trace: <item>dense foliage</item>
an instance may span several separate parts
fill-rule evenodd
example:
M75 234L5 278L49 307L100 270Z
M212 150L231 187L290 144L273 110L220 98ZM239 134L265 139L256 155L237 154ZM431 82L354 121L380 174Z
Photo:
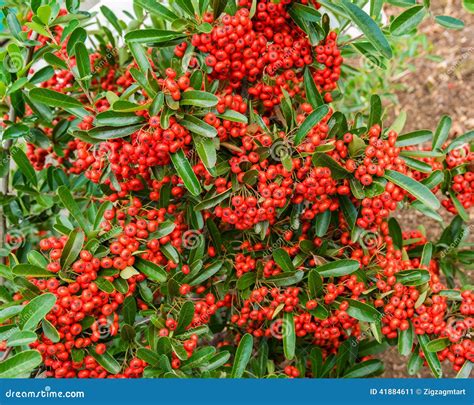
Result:
M393 55L389 39L413 33L424 18L431 18L429 1L390 1L400 13L383 26L381 13L384 1L370 1L366 12L358 1L174 0L168 6L154 0L135 0L129 23L119 20L110 8L100 8L108 23L103 26L76 1L33 0L2 9L9 32L2 54L0 93L2 100L1 223L2 255L0 297L0 377L36 376L93 378L116 377L362 377L382 374L384 365L375 356L396 344L412 375L426 364L437 378L442 376L441 362L446 361L463 377L469 376L474 358L473 329L474 295L468 277L474 258L469 242L468 211L474 203L473 131L450 138L451 118L442 117L436 129L403 133L406 113L387 126L381 98L373 94L367 115L345 116L330 104L345 97L337 83L358 73L347 61L355 57L366 58L378 70ZM439 240L429 242L422 227L402 230L392 214L401 207L417 210L445 227ZM462 28L462 22L446 15L433 17L445 28ZM361 33L351 38L345 32L354 25Z

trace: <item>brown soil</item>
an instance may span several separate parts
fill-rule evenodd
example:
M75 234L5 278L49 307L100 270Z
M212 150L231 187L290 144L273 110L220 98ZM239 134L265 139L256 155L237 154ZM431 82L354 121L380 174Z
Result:
M437 25L431 17L423 23L422 30L428 37L434 47L433 53L443 58L441 62L424 59L413 61L417 69L401 78L405 91L397 93L399 101L395 114L403 109L408 113L408 117L404 132L408 132L420 129L428 129L435 130L438 122L442 115L446 114L451 116L453 120L453 129L452 136L460 135L474 128L474 31L473 27L474 16L463 9L461 0L433 0L431 8L433 15L448 15L462 19L466 27L460 31L447 30ZM404 229L415 229L422 224L426 229L428 238L434 240L439 236L441 230L439 224L412 210L404 210L398 214L397 218ZM386 370L382 377L389 378L403 378L410 377L406 370L407 359L399 355L395 346L381 357L385 363ZM454 377L449 364L445 364L445 377ZM429 369L424 369L417 377L431 377ZM387 9L388 13L394 12L399 13L399 9ZM471 222L474 223L474 215L471 214ZM451 217L446 214L446 222Z

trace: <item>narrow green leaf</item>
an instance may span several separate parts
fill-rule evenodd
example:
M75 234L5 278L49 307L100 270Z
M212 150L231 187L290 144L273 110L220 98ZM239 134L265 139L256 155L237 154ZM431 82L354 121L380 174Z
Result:
M23 330L35 330L38 324L49 312L53 308L55 304L57 299L55 295L50 293L45 293L34 298L25 306L19 315L19 319L18 323L19 327Z
M349 260L343 259L345 260L338 260L316 267L317 272L319 273L321 277L339 277L351 274L358 270L360 266L359 262L355 260Z
M385 174L385 178L395 184L407 191L424 204L428 207L436 210L440 208L440 202L436 197L426 186L407 176L401 173L391 170L387 170Z
M293 360L295 355L296 345L295 322L294 324L293 313L285 312L284 314L282 327L283 345L285 357L288 360Z
M237 349L236 356L235 354L234 362L230 376L232 378L241 378L244 373L252 354L253 344L253 336L249 334L245 334L242 338Z
M374 47L381 52L381 54L388 58L392 58L392 50L386 38L376 23L361 8L347 0L341 0L341 5L347 13L364 34Z
M171 155L171 159L174 167L178 174L181 178L185 186L192 195L197 196L201 193L201 186L194 172L192 167L184 153L183 150L179 150L179 151Z
M42 363L42 356L38 351L34 350L26 350L6 359L5 361L0 362L0 378L17 378L31 372Z

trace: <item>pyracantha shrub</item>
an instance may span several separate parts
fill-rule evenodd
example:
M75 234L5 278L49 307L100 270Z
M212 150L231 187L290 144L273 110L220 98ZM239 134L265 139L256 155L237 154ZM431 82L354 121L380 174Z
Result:
M357 53L381 63L392 55L390 45L380 27L381 2L371 2L371 17L350 1L172 1L166 5L153 0L135 0L135 13L128 25L105 6L100 9L108 24L91 27L93 15L66 1L67 9L50 0L2 10L10 35L1 55L2 139L2 256L0 298L0 377L43 375L56 378L225 377L361 377L381 374L383 365L376 355L396 344L412 375L425 364L439 378L443 360L464 377L469 375L474 360L473 329L474 297L465 269L473 268L474 256L467 243L469 211L474 202L473 131L450 138L451 120L444 116L434 133L428 130L404 133L402 116L388 128L380 96L371 96L369 114L347 117L330 104L344 95L339 82L356 71L347 62ZM451 218L438 241L428 242L424 228L402 230L393 215L400 207L415 209L444 225L442 214ZM390 30L394 36L412 32L425 10L415 13L408 9L392 20ZM337 26L357 25L362 35L350 39Z

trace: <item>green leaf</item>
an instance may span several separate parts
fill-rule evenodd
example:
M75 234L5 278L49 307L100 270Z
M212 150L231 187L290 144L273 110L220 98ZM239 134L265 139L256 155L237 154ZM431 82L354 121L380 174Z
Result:
M60 341L60 337L59 333L55 327L55 326L50 323L47 319L43 319L42 322L42 327L44 335L50 340L54 343L56 343Z
M370 109L369 121L368 124L369 128L370 128L376 124L380 124L381 123L382 113L383 112L382 107L382 103L380 97L377 95L372 95L370 101L371 108Z
M307 66L304 73L304 82L306 94L308 101L312 106L313 108L317 108L325 104L324 100L319 92L315 83L313 77L309 68Z
M134 267L142 273L146 275L150 280L160 283L164 283L167 279L168 275L166 271L161 267L154 263L141 258L136 258L134 265Z
M134 125L124 126L119 128L112 126L97 127L92 129L87 132L88 136L95 140L108 140L122 138L126 137L140 130L143 126L143 124L136 124Z
M247 273L246 273L238 279L236 285L239 290L244 290L255 284L257 275L256 272L249 272Z
M338 260L331 262L327 263L316 268L317 271L321 277L339 277L351 274L358 270L360 266L359 262L355 260L347 260Z
M251 357L253 348L253 336L247 333L242 338L240 342L235 355L234 362L230 376L232 378L241 378L244 373L248 363Z
M388 58L392 58L392 50L386 38L374 20L356 5L347 0L341 0L341 5L354 22L365 35L372 45L383 55Z
M95 125L100 126L121 127L133 125L143 122L144 118L140 116L133 113L121 112L113 111L109 110L98 114L95 119Z
M223 261L219 260L214 262L209 266L200 272L200 274L188 284L192 286L200 285L205 281L212 277L213 276L221 269L223 265Z
M420 267L423 266L429 267L433 252L433 244L429 242L424 246L420 262Z
M463 146L463 145L468 144L474 140L474 130L466 133L460 136L453 140L446 150L446 152L450 152L453 150Z
M193 302L187 301L183 304L179 314L178 321L176 329L176 333L179 333L184 331L187 326L189 326L193 319L195 311Z
M442 150L443 144L447 141L452 124L452 119L448 116L443 116L438 126L433 139L433 143L432 150Z
M18 331L10 336L7 340L7 347L11 347L28 345L38 339L38 337L35 332L27 331Z
M66 269L75 261L79 254L82 249L85 239L85 235L82 229L74 229L70 234L67 241L62 253L60 260L61 268Z
M95 283L100 290L109 294L113 293L115 291L115 287L114 286L111 282L104 278L103 278L100 277L95 280Z
M11 156L17 165L21 172L34 187L38 187L38 182L35 171L28 158L24 152L19 147L15 146L11 148Z
M209 371L214 370L226 364L231 356L229 352L228 351L224 351L217 354L210 359L207 365L201 367L201 371Z
M422 368L424 361L420 356L418 347L417 345L415 350L411 355L408 362L407 366L407 370L409 375L413 375L417 374L420 369Z
M12 271L14 275L24 277L47 278L51 277L55 277L56 275L45 269L35 265L25 264L21 264L13 267Z
M152 14L165 19L170 22L174 22L176 20L180 17L174 13L169 7L165 7L155 0L134 0L135 4L141 7L145 10Z
M28 350L19 353L1 362L0 363L0 378L17 378L31 372L42 363L42 356L38 351L34 350Z
M45 293L34 298L25 306L19 315L19 319L18 324L21 330L35 330L38 324L49 312L53 308L55 304L57 299L55 295L50 293Z
M455 378L469 378L473 368L474 363L470 361L466 360L464 364L461 369L458 373ZM474 12L474 2L473 4L473 8L472 12Z
M418 171L422 173L426 173L428 174L432 172L432 168L429 164L424 162L417 159L412 158L404 156L401 156L401 159L403 159L408 167L414 170Z
M474 0L463 0L463 6L468 12L473 13L474 13Z
M340 203L341 209L350 229L352 230L355 226L358 214L358 212L351 200L350 200L348 196L343 195L338 198Z
M209 138L213 138L217 136L217 132L216 128L206 123L200 119L190 115L184 115L184 117L179 123L192 132L198 135Z
M14 305L12 306L8 306L2 309L0 309L0 322L2 323L7 320L12 318L17 315L22 311L24 307L21 305Z
M88 51L84 43L78 42L75 46L75 52L78 72L79 74L79 78L83 79L91 75L91 65Z
M428 352L430 352L435 353L443 350L450 345L450 342L448 338L440 338L428 342L425 347Z
M100 7L101 11L106 18L111 24L119 34L122 34L122 28L115 14L106 6L104 5Z
M167 30L153 29L138 29L140 30L129 31L125 36L125 40L130 43L158 44L179 39L185 39L185 34L179 32Z
M215 145L213 139L202 137L197 135L193 137L194 145L199 156L206 168L211 169L215 167L217 160L217 154Z
M346 378L366 378L371 376L378 375L382 374L384 370L384 365L382 361L376 359L372 359L359 363L355 365L346 372L343 377Z
M322 213L318 214L315 218L314 224L315 226L315 232L316 236L320 237L324 237L326 234L330 224L331 220L331 210L327 210Z
M378 322L383 318L382 314L371 305L360 302L356 300L351 299L347 299L349 306L346 312L352 317L361 321L370 322Z
M230 189L224 192L204 200L196 205L195 207L194 205L194 211L200 211L209 209L215 206L221 202L227 199L232 192L232 190Z
M87 37L87 33L84 28L80 27L78 27L70 34L69 38L67 42L66 49L69 56L74 56L75 46L76 44L80 42L84 43L86 41Z
M200 367L207 363L215 355L216 349L211 346L206 346L208 347L203 347L194 352L192 356L186 361L186 364L182 365L181 370L184 371L195 368Z
M412 352L413 345L414 341L414 335L415 337L413 325L410 322L410 325L408 329L403 331L399 331L398 340L398 349L399 353L403 356L409 356Z
M218 97L211 93L195 90L191 90L189 91L183 92L181 97L180 104L182 106L194 106L206 108L216 106L219 100Z
M192 195L197 196L201 193L201 186L194 172L192 167L184 153L183 150L179 150L179 151L171 155L171 159L174 167L178 174L181 178L185 186Z
M426 186L407 176L401 173L391 170L387 170L385 173L385 178L400 187L407 191L424 204L428 207L436 210L440 208L440 202L436 197Z
M234 122L247 124L248 122L248 118L244 115L236 111L229 109L222 113L216 113L216 116L224 120Z
M281 267L281 269L285 272L293 272L296 270L289 255L284 249L280 248L276 249L273 253L273 258L277 265Z
M309 272L308 279L308 285L310 292L312 298L317 297L322 290L323 282L321 275L314 269Z
M296 146L300 145L301 143L307 135L313 128L316 125L327 115L329 111L329 107L326 105L322 105L315 109L305 120L299 127L295 135L294 142Z
M415 269L409 270L399 272L395 274L397 281L404 285L417 286L424 284L429 281L431 277L429 272L427 270Z
M72 97L49 89L41 88L35 88L29 91L29 95L32 99L41 103L52 107L69 108L82 108L82 103L76 99Z
M89 354L93 356L98 363L106 370L110 373L116 375L114 374L118 374L121 370L121 366L117 361L110 353L106 352L102 355L98 355L95 351L90 351Z
M285 311L283 318L282 331L283 341L284 355L287 360L293 360L295 355L296 345L295 322L294 324L293 314Z
M408 133L398 136L396 143L396 147L402 147L422 144L422 143L431 141L433 135L432 131L428 130L420 130Z
M79 206L69 190L66 186L60 186L57 192L60 200L65 208L69 211L72 216L77 222L81 228L87 234L92 230L92 226L87 220Z
M265 279L261 282L272 284L278 287L288 286L296 284L301 281L304 276L304 271L297 271L292 273L285 272Z
M136 299L132 296L127 296L124 301L122 314L123 316L124 322L129 325L134 325L137 310Z
M426 9L421 5L416 5L406 10L395 18L392 22L390 26L390 31L392 35L396 36L400 36L409 34L421 23L424 18L426 14Z
M426 360L435 378L441 378L443 373L439 359L436 353L430 352L427 348L430 341L428 335L418 335L418 340L420 344L422 350L425 356L425 360Z
M464 22L462 20L449 16L435 16L435 21L440 25L448 29L459 30L463 29L465 26Z
M139 348L136 353L137 357L146 362L150 365L155 367L156 366L157 366L160 360L160 358L158 354L149 349L143 348Z

